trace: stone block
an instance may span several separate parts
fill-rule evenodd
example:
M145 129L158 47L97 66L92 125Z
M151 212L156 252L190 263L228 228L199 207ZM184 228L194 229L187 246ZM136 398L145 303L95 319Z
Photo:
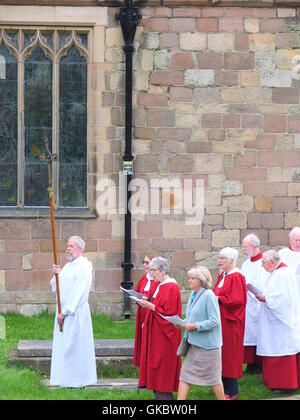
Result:
M259 19L255 18L246 18L244 22L244 26L245 32L254 33L258 33L259 31Z
M264 130L265 132L278 133L282 133L286 132L287 118L285 115L265 115L264 118Z
M274 247L282 246L286 246L289 244L289 240L288 231L284 230L277 229L275 230L270 230L269 233L269 242L270 246L276 246Z
M227 70L253 70L254 68L255 62L255 58L253 53L235 52L225 52L224 55L224 69Z
M257 156L258 166L263 167L280 167L281 165L281 153L278 151L270 151L267 153L264 151L260 152L258 152Z
M202 174L219 173L223 171L223 160L222 156L207 154L209 155L199 155L194 157L194 171L197 173Z
M272 197L260 196L256 196L255 199L255 211L257 212L261 212L266 213L271 211L272 205Z
M158 50L160 51L156 51L154 55L154 64L155 68L162 70L167 70L169 67L170 59L169 54L167 50Z
M212 235L212 244L213 248L218 249L220 249L226 247L235 247L240 245L240 231L235 229L231 230L218 230L213 232Z
M160 48L177 48L179 43L179 35L175 33L163 33L161 34L160 35Z
M286 196L287 194L287 184L282 182L273 182L253 181L247 182L248 181L244 182L244 194L252 196L260 195L265 196Z
M21 314L27 317L31 317L34 316L39 315L43 312L47 310L47 305L43 304L38 304L32 305L34 304L30 304L26 305L22 305L20 308L20 314Z
M202 33L217 32L218 26L218 20L214 18L207 18L201 17L203 18L197 19L197 27L198 31Z
M227 229L246 229L247 227L247 213L245 212L231 212L233 213L229 213L225 214L224 223L224 227Z
M154 32L150 32L148 33L144 33L141 39L141 47L146 48L144 49L154 50L159 48L159 33Z
M287 87L287 88L291 87L292 83L292 73L291 71L283 70L278 70L274 72L267 75L262 75L261 80L261 82L262 86L271 87Z
M33 268L33 254L27 254L22 256L22 270L26 271L28 270L32 270Z
M178 156L174 156L169 159L169 172L172 173L176 174L180 173L184 174L188 174L192 172L193 164L193 155L191 154L183 154Z
M202 230L201 225L196 226L188 225L183 221L167 220L163 220L163 237L167 239L182 238L202 238Z
M230 88L225 88L221 89L221 98L222 102L226 103L239 102L245 102L247 93L245 88L236 87L232 87Z
M182 33L184 34L180 34L179 41L180 48L183 50L194 51L202 51L206 49L206 35L202 33Z
M236 155L234 158L234 166L237 167L252 167L256 166L256 152L254 151L246 151L245 154Z
M173 53L171 57L170 64L170 68L173 69L184 69L182 70L188 69L192 69L196 67L192 53L188 52L188 53L181 52L179 53Z
M202 114L201 125L202 123L202 128L221 128L222 126L222 114L216 113L212 113L210 114Z
M210 253L201 251L200 252L196 252L195 256L195 260L197 264L197 265L201 265L206 267L210 270L215 269L217 266L218 268L218 253L208 252Z
M254 181L262 181L266 180L267 172L265 168L227 168L225 171L226 177L229 180Z
M202 87L209 86L213 85L214 79L214 70L213 70L190 69L185 71L184 76L184 85L190 87L188 86L195 87Z
M189 88L179 87L170 87L170 99L175 101L182 102L192 102L193 100L193 89Z
M168 32L169 28L169 19L165 17L154 17L156 18L151 18L146 24L146 30L150 32L157 32L159 33Z
M243 190L242 183L241 181L224 181L222 184L222 195L223 197L232 196L237 196L241 195Z
M296 226L299 226L300 224L300 213L294 212L290 212L292 213L286 213L285 215L285 219L284 228L287 229L291 229Z
M165 86L182 86L184 82L184 78L183 71L177 70L172 71L154 70L151 75L150 78L150 82L152 85Z
M274 212L285 212L283 213L290 212L295 212L297 209L297 201L296 197L273 197L272 204L272 208ZM300 187L299 189L299 194L300 192Z
M176 269L181 268L186 269L191 267L194 266L195 262L195 252L193 251L176 251L172 253L171 261L171 265L172 269Z
M214 51L217 52L234 51L235 47L235 35L232 33L224 33L210 34L210 32L207 36L207 46L208 50Z
M196 27L196 19L192 18L180 17L182 18L174 18L170 19L169 24L170 28L170 32L178 33L185 32L183 33L188 33L188 32L192 33L195 31Z
M175 125L175 113L172 109L154 108L149 108L148 111L147 118L147 122L148 126L156 127L160 127L164 126L167 127L171 127Z
M0 236L1 240L6 239L11 239L9 240L16 239L20 240L23 239L31 239L30 236L30 223L29 221L17 220L1 220L0 223ZM46 221L42 221L41 224L46 224Z
M229 212L248 212L252 210L253 210L253 197L244 195L240 196L228 197L223 198L223 204L228 206L229 210Z
M260 75L258 71L254 70L255 71L242 71L241 74L241 85L244 86L259 86L260 84Z

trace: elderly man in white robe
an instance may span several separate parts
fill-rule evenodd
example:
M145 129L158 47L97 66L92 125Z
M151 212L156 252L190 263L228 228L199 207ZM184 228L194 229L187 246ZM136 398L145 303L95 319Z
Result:
M241 267L241 273L245 276L247 289L246 321L245 322L244 349L244 363L247 364L247 373L261 373L262 369L262 365L261 358L256 354L257 338L257 329L258 317L261 305L261 303L255 297L256 292L265 290L264 289L267 278L267 273L262 266L261 261L262 257L262 253L260 249L260 241L258 237L252 233L244 238L242 242L242 249L244 254L247 258L243 263Z
M74 236L68 239L66 254L68 262L61 270L59 266L53 265L53 272L59 274L59 283L61 303L61 313L56 313L53 342L51 367L50 384L55 386L77 388L97 383L97 377L95 353L91 315L88 300L90 290L92 282L92 264L87 258L82 255L85 247L85 242L78 236ZM56 292L55 275L51 281L52 291ZM63 323L63 332L59 331L59 323Z
M294 273L285 264L280 261L280 257L277 251L269 250L264 253L262 259L262 264L264 268L269 274L265 288L262 294L256 296L259 301L263 303L260 311L258 327L257 354L262 356L263 370L263 380L265 385L269 388L277 392L282 392L291 391L298 388L299 384L299 357L300 347L299 310L300 306L296 280Z
M300 295L300 227L295 227L290 231L289 236L290 242L290 246L282 249L279 252L280 257L282 262L284 262L293 271L296 276L298 286L299 290L299 297Z

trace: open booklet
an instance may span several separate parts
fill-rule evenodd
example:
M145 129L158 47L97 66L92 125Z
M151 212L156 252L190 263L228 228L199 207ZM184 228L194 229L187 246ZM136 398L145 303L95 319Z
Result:
M126 293L130 295L130 297L134 297L138 299L140 299L144 297L146 297L146 295L131 289L125 289L120 286L120 289Z
M264 293L252 284L250 283L249 282L246 286L248 291L249 291L255 295L261 295Z
M158 312L159 315L164 319L170 322L174 325L178 327L183 327L185 325L186 321L187 320L182 320L178 315L170 316L165 316Z

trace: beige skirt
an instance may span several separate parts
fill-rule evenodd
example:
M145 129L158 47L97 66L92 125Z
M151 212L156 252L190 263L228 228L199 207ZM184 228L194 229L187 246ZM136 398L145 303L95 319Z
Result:
M221 373L222 369L221 368L222 364L221 359L221 348L209 350L205 349L195 346L191 345L186 356L181 370L180 377L180 381L190 384L205 386L214 386L222 384Z

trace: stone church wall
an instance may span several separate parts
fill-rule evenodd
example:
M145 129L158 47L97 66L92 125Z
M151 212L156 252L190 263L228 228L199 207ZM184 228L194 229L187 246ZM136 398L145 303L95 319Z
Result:
M293 1L213 1L215 8L206 0L183 2L179 1L143 2L142 17L135 37L133 114L134 177L141 179L149 186L152 179L201 180L204 184L204 216L202 225L188 225L184 214L163 214L163 208L156 214L137 215L133 217L132 257L135 267L131 275L136 284L142 273L144 252L156 251L169 258L172 273L182 289L187 289L186 269L196 264L207 265L216 280L218 251L225 246L240 247L242 238L249 232L255 232L260 238L264 249L288 245L288 231L300 223L299 201L300 195L300 75L296 72L300 59L300 10ZM58 1L50 3L55 7L32 5L29 20L35 24L55 21L59 24L73 16L74 22L88 21L94 28L94 61L90 64L93 80L92 88L94 117L90 123L92 133L89 149L90 169L89 186L94 192L93 208L97 207L96 183L99 179L110 178L118 188L124 150L124 129L125 117L124 96L125 82L123 40L119 24L114 17L118 7L104 7L112 2L99 1L100 7L88 2L86 7L70 8ZM50 220L1 218L0 223L0 311L20 311L28 315L46 308L54 309L54 297L49 293L52 259ZM61 263L64 263L64 250L67 238L76 233L87 241L86 255L94 263L94 279L91 306L94 312L107 312L116 317L122 317L122 294L118 291L122 276L124 215L108 214L92 219L57 219L57 237ZM0 25L10 22L7 5L0 1ZM176 193L166 196L172 206L176 205ZM101 14L98 24L93 24L93 17ZM51 18L46 16L45 7L49 7ZM26 2L6 2L6 4L22 4Z

